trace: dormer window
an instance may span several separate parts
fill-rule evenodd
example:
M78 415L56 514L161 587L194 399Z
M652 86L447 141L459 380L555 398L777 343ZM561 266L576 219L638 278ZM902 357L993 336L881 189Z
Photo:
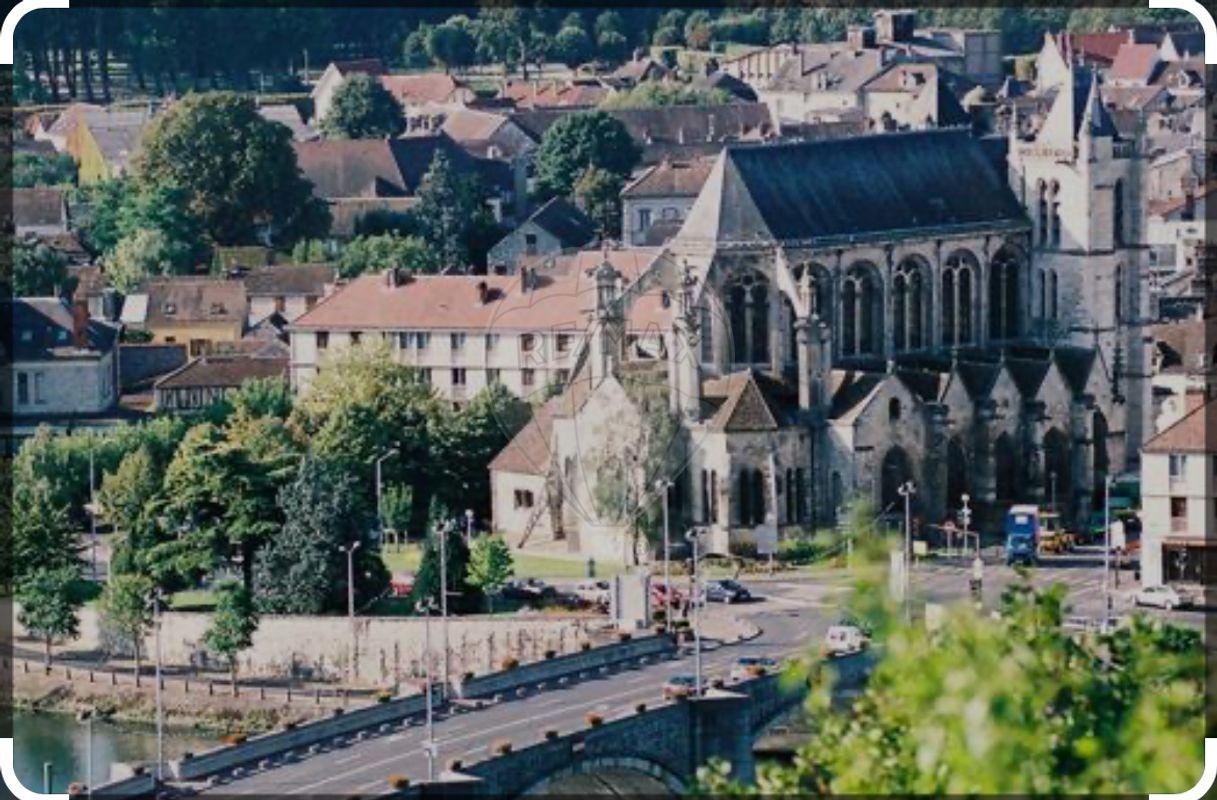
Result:
M162 309L164 316L172 316L176 314L177 309L175 303L171 302L164 302Z

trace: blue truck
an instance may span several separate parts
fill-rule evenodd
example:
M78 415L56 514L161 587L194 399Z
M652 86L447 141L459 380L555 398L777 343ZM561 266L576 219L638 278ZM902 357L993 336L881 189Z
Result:
M1007 566L1018 564L1036 566L1038 557L1039 511L1035 505L1015 505L1010 508L1005 518L1005 532L1006 536L1005 559Z

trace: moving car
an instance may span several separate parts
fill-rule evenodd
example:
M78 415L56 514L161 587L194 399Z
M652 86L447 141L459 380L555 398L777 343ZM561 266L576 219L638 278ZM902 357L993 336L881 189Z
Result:
M726 579L722 580L713 580L706 583L704 587L704 599L708 602L721 602L729 604L739 602L745 602L751 600L751 595L748 589L734 580Z
M780 667L779 663L774 659L766 657L754 657L746 656L738 659L729 674L730 679L734 681L746 680L766 674L776 672Z
M831 657L846 655L859 652L868 646L868 639L859 628L849 625L833 625L827 632L822 648L824 654Z
M693 696L697 693L696 678L690 675L678 675L670 678L663 683L662 690L664 699L669 699Z
M1134 603L1138 606L1149 606L1161 608L1168 611L1177 608L1190 607L1193 603L1193 598L1188 594L1169 586L1159 585L1141 588L1134 596Z

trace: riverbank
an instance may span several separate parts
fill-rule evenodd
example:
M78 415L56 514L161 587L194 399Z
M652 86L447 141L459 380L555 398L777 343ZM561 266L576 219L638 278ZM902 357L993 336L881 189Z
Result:
M154 679L148 678L142 688L83 683L53 674L49 676L36 669L27 673L17 670L13 676L13 704L15 711L75 715L84 709L94 709L101 716L116 722L154 725L156 718ZM167 683L162 698L165 725L183 730L220 735L235 732L253 734L278 728L289 722L301 722L331 713L329 704L313 706L244 694L238 697L202 693L186 694L169 690L171 683Z

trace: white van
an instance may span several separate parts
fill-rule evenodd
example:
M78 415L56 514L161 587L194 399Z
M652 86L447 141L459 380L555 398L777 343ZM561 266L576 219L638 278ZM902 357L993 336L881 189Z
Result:
M849 625L833 625L827 632L822 648L824 654L831 657L846 655L859 652L867 647L868 641L866 637L859 628Z

